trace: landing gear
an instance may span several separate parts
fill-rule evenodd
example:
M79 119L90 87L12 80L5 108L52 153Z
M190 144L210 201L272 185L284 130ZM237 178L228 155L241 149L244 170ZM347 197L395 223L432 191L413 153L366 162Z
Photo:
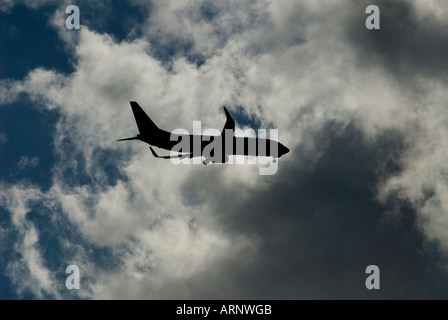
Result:
M218 164L227 163L229 161L229 157L228 155L224 155L226 156L221 160L222 159L217 159L217 162L216 159L212 155L211 158L205 158L205 160L203 162L204 165L207 165L211 163L213 164L218 163Z

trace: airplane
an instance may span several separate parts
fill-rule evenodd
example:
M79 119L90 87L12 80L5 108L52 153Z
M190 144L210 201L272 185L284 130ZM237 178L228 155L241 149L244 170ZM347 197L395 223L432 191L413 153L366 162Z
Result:
M235 131L235 122L226 107L223 107L227 119L220 136L215 136L184 134L174 134L161 129L154 123L136 101L130 101L131 106L139 132L136 137L127 138L116 140L118 141L139 140L147 143L154 157L164 159L181 159L199 157L206 157L202 164L217 163L227 163L230 155L257 156L273 157L274 162L279 158L290 151L287 147L277 141L269 139L249 137L236 137L234 133ZM179 141L186 141L185 148L180 148L178 155L161 156L156 153L152 147L153 146L172 151L178 148ZM194 143L200 143L200 148L195 148Z

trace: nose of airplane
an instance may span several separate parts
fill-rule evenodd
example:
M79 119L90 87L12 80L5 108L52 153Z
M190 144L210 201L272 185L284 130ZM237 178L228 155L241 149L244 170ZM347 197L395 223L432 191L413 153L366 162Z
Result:
M280 156L281 156L288 153L290 150L282 144L280 146Z

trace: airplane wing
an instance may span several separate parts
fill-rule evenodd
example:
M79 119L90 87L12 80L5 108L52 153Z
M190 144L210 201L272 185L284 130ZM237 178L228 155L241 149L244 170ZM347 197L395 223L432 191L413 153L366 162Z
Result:
M229 129L233 131L235 131L235 122L234 120L228 111L226 107L223 107L225 112L226 116L227 119L224 127L222 131L223 134L225 131L225 130Z
M178 159L191 158L193 157L192 153L185 154L181 154L174 156L160 156L154 151L152 147L149 147L154 157L158 158L167 159Z

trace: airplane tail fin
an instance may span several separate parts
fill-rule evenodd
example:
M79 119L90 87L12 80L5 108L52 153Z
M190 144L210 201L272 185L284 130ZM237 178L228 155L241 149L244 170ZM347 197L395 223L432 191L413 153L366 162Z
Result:
M144 111L139 105L136 101L131 101L130 103L140 134L144 136L147 136L159 130L160 130Z

